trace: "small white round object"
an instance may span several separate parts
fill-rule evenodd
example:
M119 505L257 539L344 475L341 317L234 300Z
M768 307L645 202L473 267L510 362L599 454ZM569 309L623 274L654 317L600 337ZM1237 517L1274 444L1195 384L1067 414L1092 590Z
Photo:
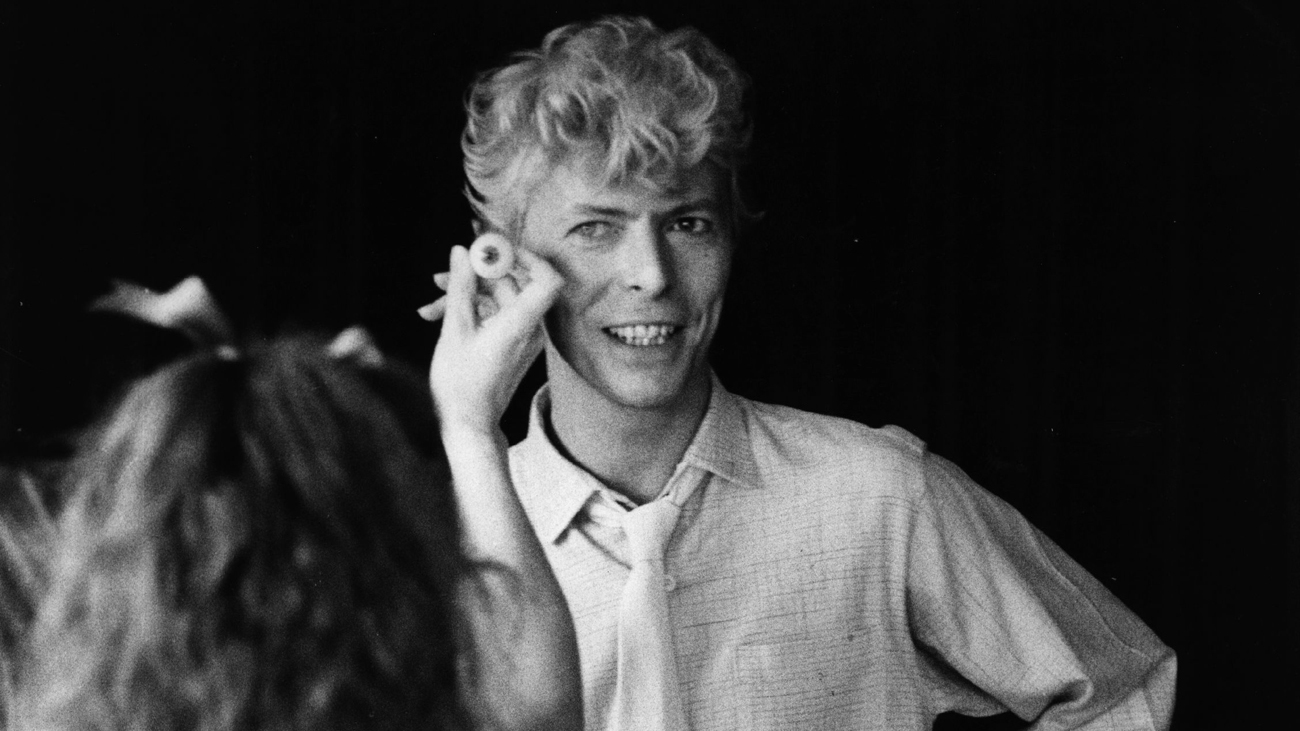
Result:
M514 250L508 239L498 233L490 232L480 236L474 241L469 250L471 265L478 276L487 279L498 279L507 275L513 268L515 261Z

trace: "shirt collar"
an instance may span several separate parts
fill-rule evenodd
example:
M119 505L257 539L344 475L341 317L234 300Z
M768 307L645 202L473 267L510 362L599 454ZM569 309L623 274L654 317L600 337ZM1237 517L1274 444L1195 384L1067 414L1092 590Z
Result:
M743 401L725 389L715 374L711 374L712 386L709 405L702 421L682 460L684 464L699 467L737 486L745 488L756 488L762 485L752 448Z
M550 385L543 385L532 400L527 438L515 448L529 481L540 481L535 490L529 486L529 514L540 536L551 542L557 541L590 501L605 499L617 502L617 496L596 478L564 457L549 439L544 419L550 408ZM740 488L756 488L761 485L749 437L743 402L723 387L716 375L712 375L712 386L709 404L704 417L680 464L705 470Z
M550 407L549 385L543 385L534 396L531 404L528 435L513 449L521 468L516 487L528 510L529 517L540 537L547 541L556 542L589 500L597 496L604 487L596 478L564 457L548 439L545 419Z

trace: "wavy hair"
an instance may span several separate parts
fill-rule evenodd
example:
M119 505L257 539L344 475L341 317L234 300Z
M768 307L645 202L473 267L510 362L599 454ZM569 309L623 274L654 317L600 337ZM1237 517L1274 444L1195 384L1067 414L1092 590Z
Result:
M45 568L48 563L47 554L54 544L55 533L52 506L58 504L46 481L38 482L34 475L26 470L0 465L0 728L9 728L7 718L13 702L13 683L15 679L15 661L38 601L45 588Z
M262 343L234 360L208 350L171 364L129 389L117 409L89 433L68 476L67 501L57 520L58 540L47 565L48 584L25 637L10 728L218 731L248 729L460 728L469 724L456 684L457 664L466 658L467 629L456 608L455 586L474 571L461 554L457 516L430 400L421 379L395 366L370 366L332 355L314 338L296 337Z
M540 48L517 53L509 65L480 74L466 95L467 122L462 138L468 196L479 220L478 226L517 236L531 191L554 166L575 155L595 155L606 185L639 184L661 189L679 172L708 160L730 177L729 201L733 222L747 217L739 195L739 172L750 139L750 123L742 105L748 81L735 62L696 29L688 27L665 33L645 18L607 17L590 23L565 25L547 34Z

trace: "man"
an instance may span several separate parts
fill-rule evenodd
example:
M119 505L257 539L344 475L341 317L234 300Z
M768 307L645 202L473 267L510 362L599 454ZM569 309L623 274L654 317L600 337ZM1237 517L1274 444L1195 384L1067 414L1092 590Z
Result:
M511 476L567 598L577 629L588 729L926 729L945 710L983 716L1009 710L1039 728L1152 729L1166 728L1173 704L1174 654L1112 595L1020 516L910 434L748 401L724 390L707 363L740 225L746 218L735 184L749 136L741 104L744 78L733 62L693 28L664 33L643 19L611 18L556 30L510 65L481 76L471 90L463 145L471 198L482 228L497 231L554 267L565 283L544 320L548 384L534 397L528 438L510 451ZM479 285L506 310L527 276Z

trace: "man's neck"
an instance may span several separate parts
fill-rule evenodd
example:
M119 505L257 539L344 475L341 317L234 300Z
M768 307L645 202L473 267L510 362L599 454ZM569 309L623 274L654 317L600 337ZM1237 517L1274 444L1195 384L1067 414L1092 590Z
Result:
M656 498L667 483L691 442L707 408L712 383L706 372L689 383L681 396L670 404L654 408L635 408L616 403L595 389L574 372L551 373L549 379L551 402L549 421L551 439L567 457L602 481L606 485L641 505Z

